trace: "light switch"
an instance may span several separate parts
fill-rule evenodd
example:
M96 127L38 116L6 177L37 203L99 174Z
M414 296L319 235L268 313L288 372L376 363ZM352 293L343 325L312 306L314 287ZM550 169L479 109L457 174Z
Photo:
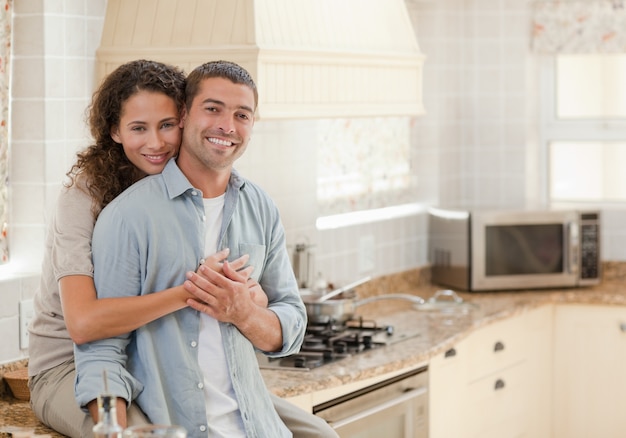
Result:
M27 300L23 300L19 302L19 323L20 349L27 349L29 345L29 336L28 327L30 322L34 315L34 308L32 298Z

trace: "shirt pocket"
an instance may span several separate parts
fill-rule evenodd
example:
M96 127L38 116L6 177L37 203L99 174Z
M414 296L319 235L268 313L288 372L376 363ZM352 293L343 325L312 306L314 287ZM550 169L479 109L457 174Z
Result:
M257 282L263 270L265 261L266 247L265 245L254 244L240 243L238 247L239 253L239 257L245 254L249 254L248 266L253 266L254 269L250 277Z

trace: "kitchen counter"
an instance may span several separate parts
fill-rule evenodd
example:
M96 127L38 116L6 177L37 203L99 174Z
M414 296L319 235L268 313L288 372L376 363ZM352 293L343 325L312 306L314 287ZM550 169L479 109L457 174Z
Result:
M419 327L420 335L382 348L375 349L308 371L263 369L262 374L270 390L278 396L290 398L327 391L344 385L417 368L427 364L430 358L446 350L478 328L499 320L510 317L546 304L578 304L626 306L626 266L616 263L605 266L605 279L601 285L584 288L475 293L456 293L472 305L469 313L443 314L431 311L415 310L409 302L380 301L359 307L357 313L365 318L375 319L378 324L389 324L394 326L397 332L402 332L403 327ZM405 283L405 289L388 290L387 293L400 292L413 294L427 299L442 287L426 284L408 289ZM359 298L372 295L358 289Z
M378 324L392 324L398 334L404 327L418 328L419 335L385 347L371 350L309 371L277 370L262 369L262 374L270 390L278 396L295 399L299 397L331 391L346 385L352 385L428 364L430 358L446 350L478 328L546 304L578 304L626 306L626 264L611 264L605 267L605 279L601 285L587 288L555 290L476 293L457 293L461 298L472 304L470 312L445 314L414 309L411 303L397 300L381 301L360 306L357 313L365 318L374 318ZM422 273L412 271L394 276L382 277L357 288L357 293L360 298L386 293L410 293L426 299L442 288L428 284L428 278ZM21 426L34 427L37 434L50 434L51 438L61 436L42 426L33 415L27 402L15 400L5 387L4 393L0 392L0 437L3 426ZM0 368L0 375L9 370Z

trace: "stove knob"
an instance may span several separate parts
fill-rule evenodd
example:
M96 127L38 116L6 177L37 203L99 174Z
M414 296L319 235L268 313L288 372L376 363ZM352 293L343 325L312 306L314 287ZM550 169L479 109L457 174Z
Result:
M306 360L304 357L300 356L294 358L294 367L299 368L305 368L306 366Z
M334 344L334 350L337 354L338 353L342 354L347 352L347 343L342 341L339 341Z
M372 336L368 335L364 335L362 339L363 344L365 349L370 349L372 346Z
M386 332L388 336L392 336L394 332L394 327L390 325L389 325L385 327Z

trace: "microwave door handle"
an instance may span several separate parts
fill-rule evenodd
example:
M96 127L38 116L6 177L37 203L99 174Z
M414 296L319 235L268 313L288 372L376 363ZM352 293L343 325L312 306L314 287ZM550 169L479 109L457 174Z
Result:
M578 273L579 259L578 261L580 251L579 244L579 226L577 222L569 222L567 226L568 232L567 231L568 239L568 261L567 261L569 268L570 273Z

